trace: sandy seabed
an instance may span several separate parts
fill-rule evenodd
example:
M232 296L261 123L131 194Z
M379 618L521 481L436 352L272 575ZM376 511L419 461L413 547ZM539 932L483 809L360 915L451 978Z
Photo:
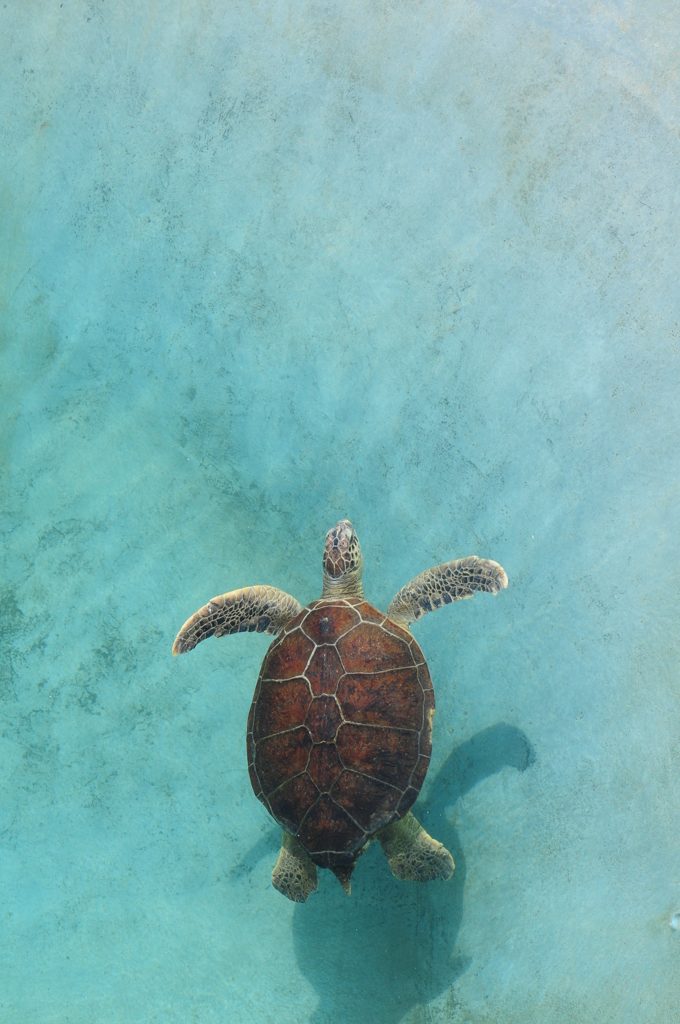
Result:
M680 30L665 1L397 3L12 0L0 10L0 936L0 1020L21 1024L676 1024L680 991L680 931L669 926L680 906L679 449ZM327 871L307 905L291 905L269 885L281 835L249 788L244 726L267 637L246 635L206 643L184 659L170 656L179 625L212 595L257 582L280 586L305 603L320 594L322 537L340 516L351 517L363 542L366 597L384 609L397 589L425 567L473 553L500 561L511 580L507 591L443 609L412 627L427 657L437 696L432 766L415 811L457 861L451 882L424 886L396 882L376 847L358 863L350 900Z

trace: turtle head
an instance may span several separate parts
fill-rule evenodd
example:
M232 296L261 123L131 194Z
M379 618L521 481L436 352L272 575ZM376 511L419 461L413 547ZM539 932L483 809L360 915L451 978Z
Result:
M345 519L340 521L327 533L323 558L323 596L364 596L361 580L363 561L361 549L357 535L350 521Z

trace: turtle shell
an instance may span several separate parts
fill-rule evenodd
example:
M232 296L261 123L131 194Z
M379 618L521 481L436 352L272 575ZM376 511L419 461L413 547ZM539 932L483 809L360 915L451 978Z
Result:
M249 772L254 791L282 828L296 836L317 865L330 868L352 865L374 831L405 815L419 794L429 765L434 695L427 664L415 639L362 598L318 601L309 605L278 635L265 655L249 716L247 741Z

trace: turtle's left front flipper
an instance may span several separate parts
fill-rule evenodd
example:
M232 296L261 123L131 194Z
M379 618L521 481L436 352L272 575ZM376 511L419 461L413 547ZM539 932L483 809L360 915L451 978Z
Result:
M199 642L213 635L217 637L240 632L264 632L275 635L303 609L295 598L276 588L267 586L255 586L240 589L215 597L188 619L175 638L172 650L173 655L181 654L194 648Z
M418 575L396 594L387 611L388 617L405 628L426 613L451 602L471 597L479 590L496 594L508 585L508 578L503 568L493 561L472 556L439 565Z

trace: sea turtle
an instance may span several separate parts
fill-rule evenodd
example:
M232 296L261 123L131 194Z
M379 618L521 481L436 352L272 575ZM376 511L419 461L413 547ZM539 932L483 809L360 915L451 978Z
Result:
M358 857L377 838L396 878L421 881L451 877L455 866L450 853L421 827L410 810L422 786L430 762L434 695L427 664L408 626L425 613L480 591L495 593L507 586L507 576L500 564L474 556L445 563L421 573L396 594L385 615L365 600L362 583L362 553L357 535L349 520L341 520L327 533L324 552L322 597L303 609L295 598L271 586L253 586L213 598L184 624L173 643L173 655L189 651L205 638L247 631L276 634L264 658L248 719L247 742L249 773L254 792L284 831L281 849L272 877L273 886L294 902L304 902L317 887L317 866L331 869L349 895L350 878Z

